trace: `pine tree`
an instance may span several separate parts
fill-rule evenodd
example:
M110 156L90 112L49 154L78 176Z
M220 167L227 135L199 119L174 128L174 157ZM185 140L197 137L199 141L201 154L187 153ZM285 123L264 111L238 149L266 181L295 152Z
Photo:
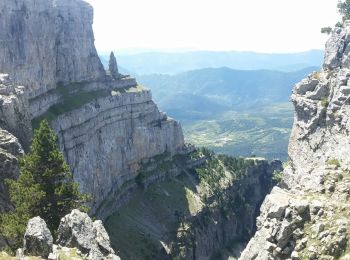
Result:
M13 243L14 248L21 244L27 222L31 217L40 216L45 220L50 230L54 233L57 229L61 218L75 208L83 210L88 210L84 204L89 197L78 192L78 184L73 181L72 174L57 143L57 137L46 120L41 122L39 129L35 131L30 152L20 159L20 177L16 180L7 180L6 183L8 185L11 201L15 207L15 211L1 215L1 231L9 241Z
M341 27L343 26L343 22L347 20L350 20L350 0L347 0L343 1L338 1L337 7L338 9L338 11L342 17L342 21L341 22L337 22L336 27ZM321 33L329 34L333 31L332 27L325 27L321 28Z

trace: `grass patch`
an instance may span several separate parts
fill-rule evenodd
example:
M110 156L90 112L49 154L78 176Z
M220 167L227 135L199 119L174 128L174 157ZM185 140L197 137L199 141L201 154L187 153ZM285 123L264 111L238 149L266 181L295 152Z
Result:
M340 167L341 165L338 159L332 158L333 159L329 159L326 161L327 165L333 165L337 167Z
M112 245L119 256L123 259L157 259L165 256L160 253L163 249L162 242L171 248L172 259L180 258L193 246L192 239L193 235L206 229L210 223L214 225L213 214L221 213L224 217L229 218L243 209L250 202L244 200L239 196L233 196L226 192L234 181L245 177L246 168L255 164L255 160L248 160L221 155L217 155L206 149L198 149L187 155L176 156L171 159L167 153L156 156L143 164L143 169L150 169L149 171L143 172L138 177L141 184L152 174L164 171L163 164L174 165L183 163L187 160L193 160L206 158L206 162L201 166L184 172L175 178L152 184L146 189L141 185L129 202L118 211L107 219L105 226L111 240Z
M33 129L37 128L42 120L45 119L50 123L56 118L60 115L79 108L88 103L98 98L103 97L110 95L118 95L124 93L136 93L145 89L141 86L129 87L117 89L111 91L107 89L84 92L85 82L75 83L64 86L60 84L53 90L51 90L52 94L55 93L60 95L61 99L59 103L52 106L42 115L33 119L32 124ZM31 100L31 102L34 102L41 97L39 96Z
M41 121L45 119L50 123L56 118L60 115L61 115L67 112L77 109L90 102L100 97L107 96L108 92L105 90L99 90L97 91L87 92L69 96L65 97L62 102L59 103L52 106L42 115L33 119L32 121L32 125L33 129L37 129L40 124Z
M42 115L33 119L32 124L33 129L37 128L42 120L45 119L50 123L56 118L60 115L73 110L77 109L90 102L100 97L106 96L111 93L107 90L98 90L87 92L83 92L84 83L75 83L64 86L59 84L56 89L51 91L53 91L60 95L61 99L59 103L52 106ZM31 102L32 102L36 99L32 99Z
M322 98L321 100L321 104L322 106L327 108L329 104L328 98L324 97L326 98Z

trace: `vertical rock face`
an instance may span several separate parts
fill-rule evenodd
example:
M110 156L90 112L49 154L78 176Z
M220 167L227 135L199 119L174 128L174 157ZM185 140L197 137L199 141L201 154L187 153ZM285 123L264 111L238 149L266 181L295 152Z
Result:
M292 96L292 101L295 107L295 119L289 145L290 162L284 171L285 175L281 185L283 189L276 187L264 201L258 221L258 230L243 253L240 259L336 259L342 256L346 259L350 257L349 247L350 175L350 49L350 22L346 21L343 28L335 28L330 39L326 44L325 59L323 69L310 75L295 86Z
M93 14L92 6L82 1L60 0L2 0L0 4L0 73L8 73L16 84L24 85L31 90L32 96L44 92L55 87L58 82L64 83L94 80L104 76L104 71L94 46L94 40L92 28Z
M0 214L11 209L11 205L8 204L8 193L4 183L4 180L9 178L13 179L17 178L19 173L18 164L18 160L17 156L23 155L23 151L22 147L18 141L17 138L5 130L0 129Z
M120 188L126 181L135 178L140 166L140 162L144 159L167 152L175 154L183 147L184 141L181 126L175 121L169 118L164 114L159 112L157 107L151 99L151 93L147 90L142 90L132 93L126 93L118 95L99 98L75 111L58 117L52 124L59 135L60 144L69 164L72 168L75 180L79 182L82 190L94 195L93 212L108 195Z
M142 160L167 152L175 154L182 149L184 142L181 126L158 110L152 99L150 91L138 86L136 80L119 74L115 58L112 54L109 75L103 68L94 46L94 37L92 29L93 11L89 4L81 0L2 0L0 4L0 126L18 138L24 148L28 151L33 126L43 119L48 119L58 134L60 146L73 172L74 179L79 182L81 190L92 195L93 199L92 211L94 212L109 194L116 191L127 181L135 177Z

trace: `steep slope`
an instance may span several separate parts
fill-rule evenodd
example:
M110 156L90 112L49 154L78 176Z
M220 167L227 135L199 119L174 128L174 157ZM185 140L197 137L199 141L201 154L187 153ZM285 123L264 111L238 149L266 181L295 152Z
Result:
M350 189L350 146L349 139L350 123L349 119L350 111L350 89L349 85L350 71L349 61L350 43L350 22L346 21L343 28L335 28L326 46L325 59L323 68L320 72L312 74L295 86L292 97L295 108L295 119L289 146L290 164L284 171L285 175L280 188L276 187L264 201L258 221L258 230L242 255L241 259L334 259L342 258L347 260L350 256L349 235Z
M17 137L26 150L31 139L32 125L35 129L41 119L47 119L58 133L60 146L73 172L74 179L80 183L81 190L92 194L92 214L96 210L107 196L122 186L124 182L134 178L142 160L167 152L174 154L182 150L184 144L181 126L175 121L160 112L152 100L150 91L139 86L135 79L120 75L112 75L104 70L95 49L92 27L93 15L92 7L83 0L6 0L0 2L1 21L0 26L0 73L4 73L1 88L1 127ZM116 64L115 60L111 63Z
M168 156L159 157L145 165L137 180L137 187L133 187L133 195L129 202L108 218L105 224L111 239L112 245L123 259L199 259L203 260L232 255L236 256L255 230L255 218L261 203L266 194L270 191L272 184L271 176L275 170L281 170L281 162L277 161L269 163L265 159L253 158L247 159L237 158L221 155L217 156L206 150L195 150L190 153L176 157L172 159ZM124 199L126 194L119 196L120 200Z

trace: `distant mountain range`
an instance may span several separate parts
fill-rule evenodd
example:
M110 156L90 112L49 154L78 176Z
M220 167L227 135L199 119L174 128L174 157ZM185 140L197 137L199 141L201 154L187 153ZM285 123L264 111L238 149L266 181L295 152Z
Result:
M173 53L153 52L124 55L120 55L116 52L118 63L125 71L140 75L145 74L176 74L191 70L196 70L206 68L214 68L227 67L232 69L247 70L258 70L263 69L285 71L295 71L306 67L321 66L323 59L323 51L319 50L311 50L311 51L296 53L272 54L249 52L245 52L231 51L227 52L201 51L194 51L179 53ZM100 54L102 61L106 66L109 56L105 54Z
M177 53L171 53L151 52L117 56L120 72L124 74L130 74L137 77L138 82L151 89L155 100L161 109L181 122L184 130L186 140L198 146L208 147L218 152L240 156L249 156L254 155L261 156L271 159L276 158L287 159L287 146L293 119L294 110L289 100L293 86L310 73L319 69L323 59L323 51L313 50L308 52L284 54L267 54L248 52L222 52L200 51ZM101 59L106 67L110 55L101 55Z
M138 76L138 81L142 84L151 89L154 97L159 106L169 114L179 119L198 118L198 116L206 118L209 116L229 109L239 111L244 111L251 110L259 106L288 102L292 89L293 85L310 73L317 70L319 67L309 67L307 68L293 72L285 72L265 70L248 71L242 70L234 70L227 68L213 68L190 71L172 76L158 74Z
M316 71L319 67L310 67L294 72L285 72L266 70L258 70L250 71L228 69L230 68L213 68L190 71L171 76L158 74L138 76L138 82L152 89L154 99L162 110L182 123L186 140L199 146L208 147L216 151L237 156L246 156L257 155L271 159L276 158L287 159L287 148L289 136L293 120L293 108L289 100L293 85L312 72Z

